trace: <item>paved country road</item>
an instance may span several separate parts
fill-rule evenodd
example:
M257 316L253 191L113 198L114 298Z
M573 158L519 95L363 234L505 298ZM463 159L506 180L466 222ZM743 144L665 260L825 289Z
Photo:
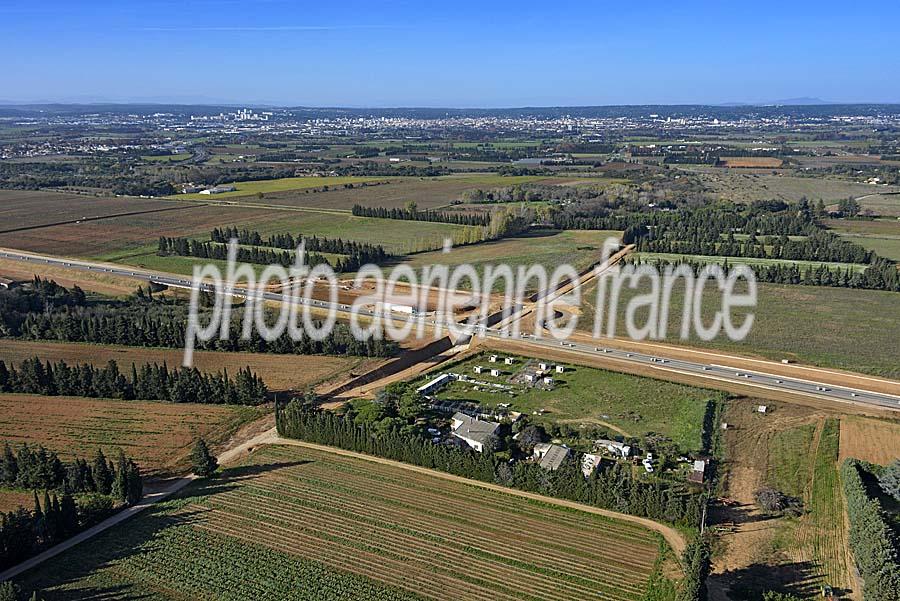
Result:
M0 582L9 580L53 557L58 555L80 543L87 540L135 515L150 506L165 499L182 489L195 479L194 475L172 480L161 490L145 495L138 504L125 508L99 523L21 563L0 573Z

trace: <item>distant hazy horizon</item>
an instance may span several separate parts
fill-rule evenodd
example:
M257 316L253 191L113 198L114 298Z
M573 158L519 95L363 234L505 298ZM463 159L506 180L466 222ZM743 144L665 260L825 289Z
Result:
M823 101L815 98L778 100L767 102L740 102L718 103L705 102L691 103L632 103L581 105L503 106L453 106L440 104L432 106L406 105L377 106L373 105L335 105L331 106L257 101L242 101L211 99L196 99L172 97L171 99L162 98L142 99L108 99L104 98L88 99L50 99L20 100L0 99L0 106L8 107L47 106L82 106L86 107L99 106L171 106L257 108L262 109L357 110L399 111L412 110L484 111L574 109L629 107L686 107L741 108L791 106L900 106L900 102L875 102L869 101L839 102Z

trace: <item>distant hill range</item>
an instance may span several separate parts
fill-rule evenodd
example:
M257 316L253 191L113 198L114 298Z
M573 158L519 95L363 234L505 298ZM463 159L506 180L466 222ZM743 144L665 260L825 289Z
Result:
M717 106L730 107L770 106L810 106L833 105L841 105L842 103L833 102L814 97L799 97L795 98L756 103L740 102L723 103Z

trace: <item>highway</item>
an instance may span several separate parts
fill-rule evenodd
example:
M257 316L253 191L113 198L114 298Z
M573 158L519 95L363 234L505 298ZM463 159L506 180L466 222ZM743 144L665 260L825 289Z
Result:
M738 369L713 363L700 363L602 346L602 339L596 342L601 346L594 346L580 343L543 338L537 339L530 335L524 334L520 340L536 347L554 348L574 353L583 356L592 356L644 365L658 370L684 374L708 379L712 381L730 382L745 386L796 394L826 400L874 405L891 409L900 410L900 396L867 391L860 389L837 386L801 379L769 374L753 370ZM488 332L487 337L502 338L498 333Z
M694 362L657 355L604 347L601 339L595 345L537 337L524 332L516 339L517 343L533 346L537 354L541 348L551 348L583 356L592 356L650 367L661 372L667 372L709 379L711 387L716 382L726 382L747 387L787 393L825 400L900 410L900 396L829 384L809 380L723 366L713 363ZM190 279L133 268L5 250L0 250L0 258L27 262L37 265L49 265L126 277L188 289L193 285ZM352 306L313 299L308 300L300 299L300 303L324 310L330 309L349 315ZM478 325L473 327L473 334L490 339L511 340L495 328ZM428 324L437 325L436 320L420 316L407 316L393 313L388 317L396 321L412 321L417 323L426 318ZM283 301L281 293L267 292L262 295L266 300ZM358 314L371 317L377 315L374 310L360 309ZM233 296L247 297L247 290L236 288Z

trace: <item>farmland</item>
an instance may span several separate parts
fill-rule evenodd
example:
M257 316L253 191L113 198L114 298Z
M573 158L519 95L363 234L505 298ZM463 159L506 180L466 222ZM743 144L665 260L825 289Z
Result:
M549 276L557 266L568 263L578 270L588 267L599 260L604 242L608 237L620 238L620 231L583 230L556 231L552 230L533 230L526 235L457 248L447 255L441 252L421 253L409 258L407 263L418 271L428 265L443 264L451 267L470 263L481 277L486 265L507 264L515 271L521 266L528 267L535 264L543 265ZM531 280L529 290L536 290L536 280Z
M365 183L382 182L386 178L366 177L296 177L270 180L249 181L233 183L235 191L218 193L213 197L217 199L231 198L279 192L303 190L326 187L340 187ZM210 195L203 195L198 193L179 195L178 198L200 200L210 200Z
M222 443L242 425L264 415L264 409L244 406L204 405L98 399L75 397L44 396L2 393L0 399L0 439L14 443L42 444L64 458L93 456L98 446L111 452L120 447L143 468L151 473L176 473L186 469L189 449L196 437L204 437L212 444Z
M781 167L783 163L781 159L770 157L721 157L720 159L726 167L733 168L767 168L771 169Z
M159 200L130 198L118 198L111 196L99 197L67 193L23 190L0 190L0 231L82 219L117 214L179 207L177 203Z
M358 217L343 213L275 209L266 207L243 207L231 205L205 205L199 204L183 204L181 210L113 218L77 224L60 225L22 232L0 234L0 245L35 252L119 261L155 252L157 237L195 236L205 238L214 227L235 226L260 231L262 235L291 232L380 244L398 254L440 247L445 237L456 238L466 232L463 226L442 223L414 222Z
M833 230L848 240L875 252L879 255L893 260L900 261L900 220L892 219L880 219L876 220L829 220L824 223L828 228Z
M744 341L730 341L721 336L708 342L693 338L683 341L677 338L683 298L683 287L680 281L673 289L669 335L671 342L777 359L788 358L807 363L888 377L900 377L900 368L892 355L883 351L895 347L900 335L896 292L758 283L758 300L753 327ZM582 314L577 328L590 332L593 328L597 286L591 284L583 293ZM619 303L617 335L625 335L625 308L629 298L648 291L645 285L633 290L623 285ZM721 308L721 298L713 286L704 290L702 312L705 324L709 324L713 313ZM735 322L740 323L740 311L736 311Z
M232 207L214 208L199 204L191 205L185 204L183 210L155 213L126 217L118 217L76 224L60 225L22 232L0 234L0 245L30 251L82 257L95 257L107 253L138 248L155 241L158 236L179 236L208 231L224 222L251 226L261 222L278 222L279 217L295 225L294 214L283 215L267 209L248 209Z
M449 206L452 201L460 199L465 191L480 188L500 187L528 183L567 183L573 181L572 177L559 178L535 176L501 176L493 174L461 174L428 178L401 177L385 178L367 178L375 181L379 185L357 186L351 189L333 181L347 178L297 178L302 180L313 179L323 180L316 186L329 185L329 190L308 188L304 190L289 190L277 192L266 192L264 198L245 199L257 204L269 204L273 206L285 206L349 211L356 204L373 207L403 207L409 202L415 202L420 210ZM212 197L216 200L230 193L224 193ZM209 200L209 195L198 198Z
M900 194L896 194L896 186L892 188L893 194L879 193L867 194L858 199L861 207L865 210L869 210L878 215L894 217L900 217Z
M366 366L373 366L376 362L355 357L307 356L195 351L193 365L202 371L215 372L226 370L232 375L239 369L248 367L263 379L272 391L302 390L323 380ZM0 339L0 359L17 364L26 359L36 356L45 361L49 360L53 362L63 360L70 364L89 363L102 368L110 360L116 361L125 372L131 363L138 365L146 363L165 363L172 367L181 365L184 353L180 350L52 342ZM303 369L297 369L302 363Z
M190 153L181 153L179 154L151 155L141 156L141 160L153 163L175 163L187 160L193 157Z
M553 373L555 384L552 390L514 385L514 395L494 392L462 382L453 382L436 396L441 400L474 401L490 407L500 402L510 403L512 410L530 414L543 410L544 414L531 416L537 422L567 423L576 427L582 424L607 426L615 433L634 438L653 431L670 437L684 452L702 449L702 431L708 400L720 398L721 394L699 388L593 368L567 365L564 374ZM490 364L486 355L482 354L448 367L444 371L453 371L487 382L506 384L526 366L527 358L516 357L514 365ZM473 374L476 365L501 369L501 375L495 378L487 373ZM536 368L536 360L531 359L531 366Z
M803 496L811 468L812 455L810 451L816 431L816 423L809 423L802 425L778 431L772 437L770 449L774 459L769 464L768 482L775 488L789 495L799 498Z
M33 492L29 491L0 488L0 513L13 511L20 507L25 507L30 509L33 505Z
M900 421L895 420L873 419L857 416L848 415L841 418L840 427L840 462L849 457L881 465L886 465L900 457Z
M119 598L347 599L642 599L660 557L660 539L639 525L519 497L381 463L305 448L270 446L257 451L243 464L226 470L217 481L193 485L178 498L149 510L123 527L112 530L52 561L20 582L24 590L39 588L55 599L79 599L88 594Z

